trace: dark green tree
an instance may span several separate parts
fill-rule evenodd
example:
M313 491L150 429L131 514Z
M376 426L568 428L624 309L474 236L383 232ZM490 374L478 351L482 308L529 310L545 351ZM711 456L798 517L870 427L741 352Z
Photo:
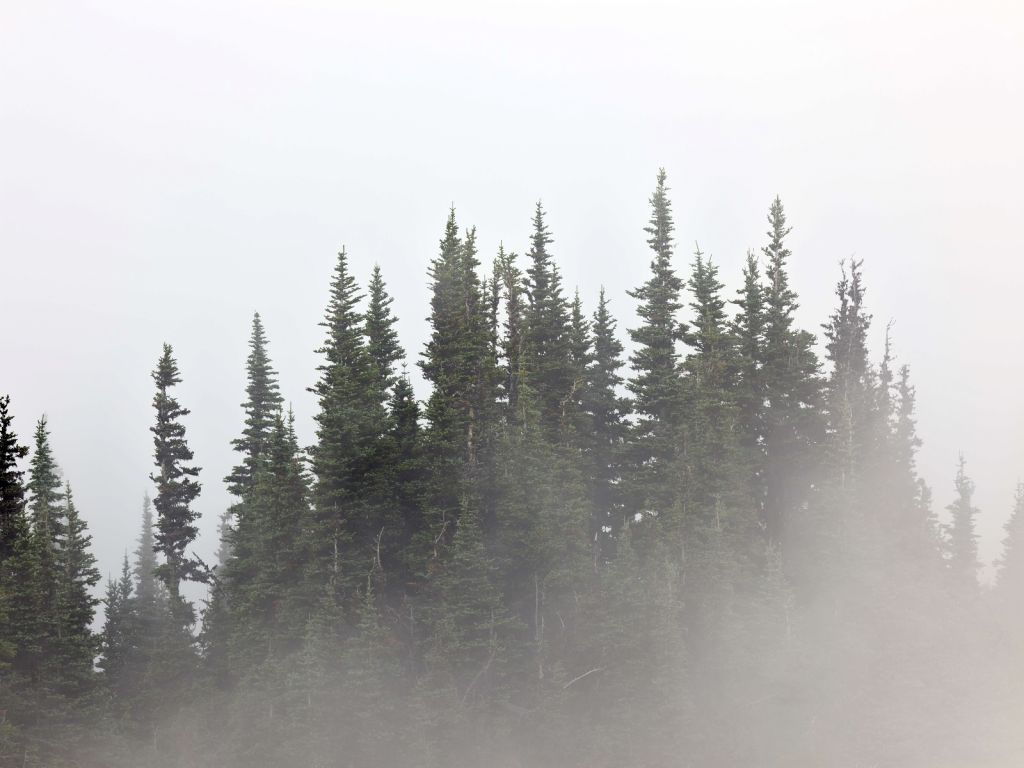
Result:
M156 484L157 493L153 503L157 512L157 530L154 544L166 560L155 571L168 589L172 608L184 626L194 622L193 609L180 595L181 580L207 581L207 571L201 561L186 552L198 533L197 521L200 514L191 507L202 489L195 479L201 470L192 464L193 454L187 443L185 426L180 420L191 412L179 404L171 391L181 380L172 347L165 343L162 354L152 375L157 390L152 403L156 413L156 423L150 430L154 436L154 457L157 471L149 477Z
M525 286L528 301L525 310L523 344L525 359L524 369L537 399L542 424L555 437L566 433L570 428L567 417L567 404L572 396L574 380L573 342L569 305L563 293L560 272L547 248L553 241L545 221L545 212L538 201L533 219L533 230Z
M586 468L589 498L592 509L590 536L595 548L595 557L607 558L612 553L614 542L625 520L626 512L621 486L623 457L628 433L628 404L619 391L624 379L621 375L623 347L616 335L616 322L610 311L607 297L602 286L592 325L593 351L585 371L586 376L582 399L582 408L587 418L587 429L583 452L583 461Z
M635 347L630 362L635 375L628 383L635 421L630 443L632 474L630 485L635 509L654 514L669 514L676 504L676 482L673 475L682 417L681 388L677 344L684 339L685 329L677 316L681 306L680 293L683 287L672 266L674 226L664 168L658 173L655 191L650 199L651 217L645 231L653 254L650 278L639 288L628 294L638 302L637 313L642 321L640 327L629 331Z
M784 557L787 553L785 529L787 517L803 505L810 485L812 447L821 442L819 365L813 347L814 335L793 326L798 305L796 292L790 287L787 262L792 253L784 243L790 231L781 201L777 196L769 210L769 244L762 249L765 261L763 381L767 408L765 413L766 489L765 522L769 536L774 542L782 542Z
M379 265L375 265L368 286L368 304L365 316L365 328L367 348L375 367L381 403L386 403L390 393L398 379L396 365L406 357L395 328L398 319L392 313L393 298L388 294Z
M312 389L318 400L317 442L310 451L314 478L312 524L307 531L311 585L315 592L329 582L345 593L351 595L359 578L370 566L373 556L373 541L379 530L381 500L376 473L387 423L384 405L379 398L378 373L364 336L364 319L357 309L361 296L350 270L347 253L343 248L338 256L332 281L330 298L322 325L328 331L324 343L317 351L323 358L318 368L321 377Z
M92 538L75 505L70 485L66 484L63 492L65 529L62 537L59 562L60 578L58 585L58 656L60 665L62 693L71 697L81 697L93 688L95 681L94 662L99 648L98 639L91 630L96 607L100 601L93 596L93 589L99 582L101 577L90 549Z
M249 347L250 351L246 363L246 400L242 405L245 412L245 420L241 436L232 442L234 450L241 454L241 461L225 479L230 493L242 499L253 484L255 475L272 433L276 416L282 405L276 373L268 356L266 334L258 311L253 317Z

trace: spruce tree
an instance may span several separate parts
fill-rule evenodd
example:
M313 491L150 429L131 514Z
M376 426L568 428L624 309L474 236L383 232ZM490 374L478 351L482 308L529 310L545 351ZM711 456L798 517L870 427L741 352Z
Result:
M592 509L590 537L595 546L595 557L609 556L626 514L621 486L623 456L628 430L627 422L628 404L618 391L624 379L621 375L623 346L616 336L616 322L609 309L608 299L602 286L592 325L593 352L586 369L586 378L582 407L588 418L588 438L585 442L584 459L588 480L588 492Z
M104 623L101 635L101 652L98 664L104 675L106 685L117 700L128 693L122 688L125 665L136 641L135 634L137 630L132 599L134 590L132 575L127 552L125 553L119 578L108 577L104 601Z
M653 253L650 278L639 288L628 294L638 302L637 313L642 321L639 328L630 330L630 336L635 346L630 362L635 375L628 383L635 420L630 446L632 470L631 491L636 508L645 512L664 515L670 513L676 504L675 483L673 474L682 416L681 391L677 345L685 337L685 328L677 318L683 281L677 277L672 265L674 224L664 168L658 173L655 191L650 199L651 217L645 231L649 236L647 242Z
M352 592L358 574L365 573L373 558L373 540L379 530L381 500L375 471L379 464L382 437L386 429L386 416L376 383L380 379L364 338L364 317L356 310L362 296L350 271L347 252L343 249L338 255L331 286L330 298L322 325L327 331L325 342L317 351L323 358L318 368L321 377L312 389L318 400L317 442L311 450L314 485L314 515L307 533L311 586L316 590L329 582L344 592Z
M542 424L555 438L569 430L566 405L572 393L574 383L573 342L569 307L562 290L560 272L547 248L553 241L545 221L545 213L539 201L534 214L530 249L527 255L531 262L526 271L526 293L528 300L525 312L525 329L523 343L526 357L525 370L536 396Z
M767 407L765 415L766 485L765 522L769 536L775 542L784 541L787 516L801 507L809 488L811 448L821 441L820 412L820 385L817 359L813 350L814 338L812 334L794 327L794 315L799 305L795 291L790 287L787 263L791 253L784 241L790 231L781 201L777 196L769 209L769 244L762 249L765 260L763 381Z
M28 576L34 597L40 654L40 663L48 667L48 676L55 678L60 675L61 618L60 593L62 581L61 560L66 537L65 502L59 471L51 450L46 416L38 421L35 433L35 449L32 454L27 487L30 495L28 504L31 525L32 569Z
M101 577L90 549L92 538L75 505L70 485L66 483L63 495L65 506L64 514L65 528L60 551L60 580L58 584L58 623L59 655L63 692L69 696L80 696L89 691L95 682L94 662L98 649L98 639L91 630L96 607L100 602L91 592Z
M390 392L398 380L396 366L405 356L395 329L397 319L392 312L393 298L388 294L379 265L375 265L368 286L368 304L365 316L365 328L368 352L374 363L381 402L386 403Z
M0 401L0 565L4 564L12 555L17 543L25 534L27 529L23 506L25 497L25 488L22 481L23 473L18 467L18 462L28 454L28 448L19 444L12 428L13 416L10 412L10 396L1 396Z
M253 318L249 347L250 351L246 363L246 400L242 405L245 412L245 420L241 436L232 442L234 450L241 454L241 461L225 479L230 493L243 500L251 486L273 429L275 417L282 404L276 372L273 368L267 352L267 339L258 311Z
M522 272L517 265L517 255L513 252L507 252L501 246L496 261L496 270L501 282L501 294L505 309L505 314L499 346L504 365L502 380L502 392L506 410L506 418L515 418L517 407L519 380L522 370L522 358L524 349L525 291Z
M760 485L757 481L762 461L765 436L764 411L765 407L764 354L764 327L765 323L764 304L765 290L761 279L759 263L755 252L748 251L743 271L743 286L737 291L738 297L733 303L737 306L737 312L732 324L732 334L735 339L739 367L736 398L739 409L743 438L752 466L752 475L755 479L755 488Z
M168 589L172 608L186 626L194 620L191 607L180 596L180 584L182 580L207 581L206 569L201 561L186 552L198 533L197 522L199 515L192 507L202 488L195 479L201 469L191 464L194 456L187 443L185 426L180 420L191 412L179 404L171 391L181 380L172 347L165 343L162 354L152 375L157 390L152 403L156 413L156 423L150 430L154 436L154 457L157 471L149 476L157 487L157 494L153 502L157 512L156 546L166 560L155 571Z
M977 552L977 538L974 521L978 511L973 505L974 483L966 474L966 461L962 454L959 459L958 469L955 481L956 499L947 507L951 520L948 530L948 561L949 569L954 581L960 588L972 591L977 588L977 573L979 566Z
M427 428L424 435L424 451L433 456L435 471L427 477L424 489L424 511L428 517L429 541L422 542L430 552L433 541L450 541L461 505L472 496L477 504L484 491L482 466L490 449L490 431L494 416L498 382L491 341L491 324L488 315L488 297L477 273L479 267L474 230L470 229L464 238L460 238L453 208L448 217L438 256L431 263L431 334L419 364L432 389L424 411Z
M1006 606L1013 606L1014 613L1024 597L1024 483L1017 483L1013 510L1004 527L1003 551L998 562L997 594ZM1024 620L1016 616L1016 625L1024 627Z

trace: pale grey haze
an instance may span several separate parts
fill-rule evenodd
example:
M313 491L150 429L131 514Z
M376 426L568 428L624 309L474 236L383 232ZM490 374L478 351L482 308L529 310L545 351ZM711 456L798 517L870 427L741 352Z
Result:
M578 285L589 311L604 283L623 331L636 323L627 290L645 280L649 261L643 228L658 166L667 168L678 225L678 270L685 275L694 241L716 258L732 291L746 249L763 245L767 207L778 192L792 222L792 278L802 298L800 323L816 332L829 313L840 258L864 258L876 352L891 317L895 350L918 384L922 468L940 508L951 500L957 453L963 450L978 486L982 559L994 559L1024 461L1022 298L1024 291L1024 5L1018 2L875 1L855 3L724 1L662 3L552 2L485 3L201 2L6 2L0 12L0 367L0 392L10 392L19 434L27 442L37 416L48 414L57 456L91 526L103 570L112 570L134 541L151 462L151 372L164 340L174 344L184 380L179 393L203 483L201 555L213 552L217 517L229 502L221 480L235 460L228 444L241 428L246 345L252 311L263 313L283 391L296 409L303 439L311 443L316 348L335 252L345 243L363 280L378 261L396 298L403 341L414 362L426 341L427 269L452 202L462 225L477 225L484 258L504 245L525 252L534 202L543 199L568 287Z

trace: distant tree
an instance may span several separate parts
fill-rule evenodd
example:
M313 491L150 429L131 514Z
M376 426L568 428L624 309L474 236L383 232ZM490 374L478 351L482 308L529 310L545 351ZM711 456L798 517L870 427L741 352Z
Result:
M948 563L951 574L958 585L973 590L977 588L977 572L979 567L977 549L977 535L975 531L975 518L979 510L973 506L974 483L966 473L966 459L960 455L955 483L956 499L947 507L951 520L948 530Z
M574 386L570 310L562 289L560 272L547 248L554 241L545 222L545 213L539 201L534 212L530 251L526 254L531 263L526 270L526 295L528 300L525 311L524 353L526 357L525 370L536 396L542 423L546 430L554 429L553 438L566 430L564 405Z
M86 523L79 515L69 484L65 484L63 496L65 505L65 527L60 550L60 579L58 583L58 617L59 656L63 692L69 697L79 697L89 692L95 684L94 662L99 649L98 638L91 632L96 607L100 601L92 594L101 577L94 556L90 550L91 538Z
M814 336L793 326L798 305L798 296L790 285L787 262L792 253L784 242L790 231L781 201L777 196L769 209L769 243L762 250L765 259L763 380L767 409L765 413L766 488L765 521L770 538L776 542L785 541L786 517L803 504L809 487L811 450L821 439L819 365L813 349Z
M388 293L379 265L375 265L368 286L368 304L365 316L365 327L368 352L375 366L379 396L382 403L386 403L392 388L398 380L396 366L405 356L395 328L397 320L392 311L393 299Z
M308 566L312 592L317 593L326 583L334 584L340 593L351 596L373 559L373 541L380 528L381 500L376 476L387 420L378 385L379 374L364 337L364 318L357 308L362 296L350 269L347 252L343 249L338 255L331 284L330 299L321 325L327 330L324 343L317 351L322 357L319 380L312 389L318 400L316 443L311 449L312 467L314 478L312 523L306 532L309 557Z
M602 287L592 324L593 352L586 369L586 382L582 397L582 408L587 417L587 438L584 442L584 456L592 514L590 537L595 546L595 556L609 556L626 515L621 487L623 461L628 429L626 418L629 406L619 391L623 379L621 375L623 347L616 335L616 322L610 312L608 300Z
M664 168L658 173L655 191L650 199L651 215L646 231L653 255L650 278L640 287L628 294L638 302L637 313L642 321L640 327L629 332L635 347L630 362L635 375L628 383L635 420L630 446L633 477L630 482L635 507L649 513L668 514L676 505L676 484L673 474L682 417L682 405L677 344L683 340L686 330L677 317L682 305L680 296L684 281L677 277L672 264L674 224Z
M168 589L172 609L185 625L194 622L193 610L180 595L181 580L206 581L207 575L203 563L186 551L197 535L199 513L191 507L202 488L195 478L201 469L191 464L193 454L187 443L185 426L180 420L191 412L179 404L170 392L181 380L172 347L164 343L162 354L152 375L156 388L153 404L156 414L156 424L151 428L154 438L156 472L150 476L158 489L153 503L157 512L156 546L166 560L155 571Z

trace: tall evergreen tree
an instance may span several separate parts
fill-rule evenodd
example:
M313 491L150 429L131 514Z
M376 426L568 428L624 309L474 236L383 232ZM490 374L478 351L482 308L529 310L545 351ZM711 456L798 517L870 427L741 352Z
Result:
M545 429L556 428L553 437L568 430L566 419L566 404L571 395L574 379L573 344L569 306L562 289L560 272L547 248L553 241L545 221L545 213L539 201L534 214L530 249L528 256L530 263L526 271L526 293L528 301L525 313L525 329L523 343L526 357L525 370L536 396L542 423Z
M766 484L765 520L769 535L774 542L782 541L785 553L785 532L787 516L802 505L808 492L811 448L821 440L819 418L820 385L817 359L813 350L814 338L812 334L794 327L794 315L798 307L797 295L790 285L787 264L791 252L784 242L790 231L781 201L777 196L769 209L769 244L762 249L766 261L764 303L764 348L763 373L767 410L765 414Z
M94 661L99 649L98 640L91 629L96 607L100 601L91 593L101 577L90 549L91 536L74 503L70 485L66 483L63 495L65 504L64 517L66 522L60 553L60 580L58 590L59 621L58 628L60 665L63 691L68 696L80 696L88 692L95 682Z
M104 623L101 635L101 653L98 665L104 675L107 687L117 700L128 694L122 687L124 670L128 658L132 651L135 640L136 623L134 620L132 599L134 590L131 569L127 553L125 553L119 578L108 577L104 601Z
M626 514L621 486L622 466L628 429L626 421L629 406L619 392L623 379L621 375L623 346L616 336L616 322L611 314L607 297L602 286L592 324L593 352L587 366L582 406L588 420L588 438L584 443L584 459L588 480L588 490L592 511L590 537L595 546L595 556L609 555Z
M431 334L419 364L432 389L424 411L427 428L424 435L424 451L433 456L435 471L427 479L424 495L430 541L450 541L459 511L468 498L482 495L482 464L488 451L489 429L494 416L498 380L491 342L491 328L486 291L477 274L479 266L475 242L475 230L469 229L464 240L460 238L453 208L448 217L438 256L431 262L430 271L432 293L430 318Z
M308 532L311 576L315 587L331 582L346 592L353 590L357 577L368 569L372 560L372 542L379 529L380 500L375 473L386 425L386 415L375 383L378 376L364 336L364 318L356 309L362 296L350 271L347 252L343 249L338 255L331 286L331 295L322 325L328 331L324 344L316 351L324 357L318 368L321 377L312 389L318 400L317 442L311 451L313 472L315 477L313 524Z
M225 479L229 492L242 499L251 488L262 457L266 450L274 425L275 417L283 402L279 389L276 372L273 368L267 352L267 340L261 317L257 311L253 317L249 347L250 351L246 363L247 384L246 389L246 400L242 405L245 412L245 421L241 436L232 442L234 450L241 454L241 461Z
M195 478L201 469L191 464L193 454L187 443L185 426L180 420L191 412L179 404L170 391L181 381L172 347L165 343L162 354L152 375L156 388L153 404L156 414L156 424L151 428L154 438L156 472L150 476L157 487L157 494L153 503L157 512L156 546L166 560L155 571L168 589L173 609L185 625L194 621L191 608L180 597L180 584L182 580L206 581L207 577L205 567L200 560L186 552L198 533L197 522L199 515L192 507L202 488Z
M732 326L732 334L736 341L739 366L736 398L740 413L743 441L749 452L756 488L759 484L765 434L764 412L765 406L765 386L763 364L765 340L764 333L765 320L764 303L765 290L761 280L760 269L756 253L748 251L743 271L743 286L737 291L738 297L733 303L738 307ZM764 490L758 490L759 498Z
M948 532L948 562L950 571L956 583L962 588L973 590L977 588L977 573L979 566L977 552L977 535L975 529L975 518L979 510L973 506L974 483L966 474L966 459L961 454L955 481L956 499L947 507L951 520Z
M1006 605L1019 606L1024 598L1024 483L1017 483L1013 510L1004 527L1005 535L1003 542L1003 551L998 562L997 594L1001 597ZM1018 623L1024 627L1024 622L1018 619Z
M396 366L405 356L395 328L398 319L392 313L393 298L388 294L379 265L375 265L368 286L368 304L365 316L365 328L368 352L375 366L380 399L382 403L386 402L392 387L397 383L398 377Z
M635 348L629 362L636 375L627 383L633 399L631 406L636 418L631 443L634 503L643 511L662 515L670 513L676 503L673 471L682 416L678 344L685 337L685 328L676 316L681 307L680 293L684 284L672 267L674 222L672 216L665 171L660 169L655 190L650 200L651 216L645 231L649 236L647 242L653 253L650 278L639 288L628 294L638 301L637 313L642 321L639 328L629 331Z
M26 534L26 523L24 511L25 488L23 482L23 472L18 469L18 462L28 454L28 448L19 444L12 428L13 416L10 412L10 396L2 396L0 400L0 566L12 555L18 540Z

